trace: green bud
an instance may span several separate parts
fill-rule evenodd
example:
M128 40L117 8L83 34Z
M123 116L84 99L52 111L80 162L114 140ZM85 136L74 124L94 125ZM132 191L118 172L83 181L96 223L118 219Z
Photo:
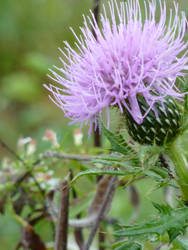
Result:
M151 145L155 143L160 146L161 146L172 141L178 133L181 126L182 117L182 113L178 107L176 103L173 98L169 97L164 98L164 106L159 101L154 104L154 108L158 115L157 117L152 109L145 118L142 124L137 124L130 114L126 111L126 120L128 132L133 139L141 144L149 144ZM142 97L138 97L139 101L139 105L142 113L143 114L147 111L148 105ZM165 108L165 113L163 107Z

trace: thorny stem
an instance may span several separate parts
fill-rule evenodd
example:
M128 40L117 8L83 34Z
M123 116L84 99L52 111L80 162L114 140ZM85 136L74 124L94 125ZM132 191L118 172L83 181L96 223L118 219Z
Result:
M65 180L62 182L61 189L61 195L59 211L58 216L58 220L56 229L55 246L54 250L67 250L68 229L68 222L69 204L69 189L68 182L69 181Z
M117 178L116 176L112 176L110 180L103 200L98 213L94 224L92 228L90 233L89 238L83 250L89 250L90 247L94 238L100 223L103 218L103 216L105 212L106 208L108 205L108 200L110 199L111 193L114 187L114 183L116 182Z

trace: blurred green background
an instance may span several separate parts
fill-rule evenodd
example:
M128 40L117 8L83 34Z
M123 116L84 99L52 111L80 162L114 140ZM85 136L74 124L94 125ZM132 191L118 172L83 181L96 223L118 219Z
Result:
M58 58L60 54L58 47L63 48L63 41L67 40L72 46L74 42L74 37L68 27L72 26L78 34L79 28L82 24L82 14L89 14L89 10L93 7L93 0L4 0L0 0L0 135L10 146L14 147L18 138L22 136L32 136L36 137L41 134L47 128L51 128L64 133L73 129L67 126L68 121L64 119L62 111L49 101L47 90L43 87L43 83L47 83L51 81L47 76L48 68L52 68L53 63L58 66L61 64ZM181 9L188 13L188 5L186 0L178 0ZM173 5L173 0L166 0L169 6ZM107 1L100 1L102 3Z
M74 128L68 126L68 120L64 118L62 111L53 104L48 98L48 93L42 84L52 82L47 76L48 72L48 68L52 68L52 65L60 66L58 46L63 48L63 41L67 40L70 44L74 46L74 37L68 27L73 27L76 32L79 33L79 28L82 24L82 14L89 14L89 10L93 7L93 0L0 0L0 137L9 145L13 148L15 148L18 138L29 136L36 138L41 138L46 129L53 129L59 134L63 136L71 135ZM11 220L8 213L5 217L1 217L0 225L1 233L1 242L0 249L13 249L20 233L18 225ZM152 206L150 202L151 197L146 194L141 198L143 207L141 215L141 219L146 217L152 210ZM126 207L122 206L114 207L112 211L122 217L126 214L126 221L131 212L130 204ZM152 183L142 181L140 188L145 193L152 188ZM178 0L180 5L180 9L185 11L188 17L188 4L187 0ZM163 197L159 191L154 197L159 201ZM119 205L121 202L122 194L118 193L116 198ZM169 7L173 5L173 0L166 0ZM11 234L11 241L7 244L7 236ZM72 146L72 140L68 140L70 150ZM87 135L84 141L88 143ZM3 154L0 150L0 159ZM5 223L7 230L4 231ZM5 243L5 247L1 248ZM106 0L100 2L107 2Z
M48 92L42 85L51 81L47 76L48 72L48 68L52 68L52 65L60 65L59 59L60 53L57 47L63 47L63 41L66 40L73 44L74 38L69 28L71 25L77 32L82 22L82 13L88 14L90 8L92 8L92 0L84 0L82 1L72 0L0 0L0 136L10 145L14 147L19 136L33 136L35 137L47 128L53 128L60 131L68 128L62 112L53 104L48 100Z

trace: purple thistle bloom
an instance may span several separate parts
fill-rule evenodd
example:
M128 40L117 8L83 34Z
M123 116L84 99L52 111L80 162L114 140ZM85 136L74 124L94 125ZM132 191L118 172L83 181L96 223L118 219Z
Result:
M184 12L179 18L178 6L174 3L174 15L171 9L167 20L165 1L152 1L148 3L144 2L144 16L141 12L141 8L138 0L129 0L118 5L115 0L108 3L111 17L107 17L105 6L103 9L103 14L101 14L101 30L91 11L91 17L84 18L84 27L80 28L83 36L78 37L72 30L76 38L76 49L71 48L71 46L65 41L65 52L61 51L65 57L65 60L61 59L64 68L55 68L60 71L60 75L53 71L53 80L60 84L63 88L51 85L45 86L53 95L52 101L64 111L66 117L72 119L71 125L76 122L85 123L90 122L89 134L91 132L93 124L97 125L99 116L104 113L105 108L107 113L107 123L109 126L109 106L118 106L121 112L126 108L138 124L142 123L144 118L154 107L154 102L159 101L163 104L163 100L165 96L171 96L180 100L184 94L180 93L175 84L176 76L183 76L188 68L187 64L188 60L186 48L188 43L183 41L186 30L187 21ZM137 97L137 94L141 94L149 106L148 110L143 115L140 109ZM156 9L160 9L160 20L156 21ZM92 30L93 28L96 36L93 35Z

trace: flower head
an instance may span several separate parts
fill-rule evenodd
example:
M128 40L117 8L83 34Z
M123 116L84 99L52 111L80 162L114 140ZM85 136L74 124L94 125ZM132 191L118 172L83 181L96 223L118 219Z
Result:
M165 96L171 96L180 100L183 95L179 91L175 85L176 76L183 76L188 68L187 64L188 60L186 51L188 43L183 41L186 30L187 21L184 12L179 17L178 7L174 2L174 10L169 10L169 18L167 18L167 14L165 1L144 1L144 15L141 11L141 7L138 0L129 0L122 2L118 5L116 1L112 0L107 4L110 11L110 17L107 17L105 6L100 17L101 25L101 29L98 25L92 12L90 17L84 18L84 27L80 28L83 35L79 37L73 32L77 40L75 50L65 41L65 52L61 51L66 59L61 59L64 68L58 68L60 73L52 72L54 77L50 77L62 86L60 87L50 85L45 87L52 93L54 98L50 98L64 111L66 117L72 119L71 123L80 122L90 122L90 132L94 123L97 126L99 114L100 116L106 109L107 113L107 122L109 125L109 106L119 106L121 113L125 108L139 125L154 106L155 102L163 102ZM148 105L148 109L142 114L138 100L138 94L142 95ZM156 22L156 12L158 8L160 11L160 18Z

